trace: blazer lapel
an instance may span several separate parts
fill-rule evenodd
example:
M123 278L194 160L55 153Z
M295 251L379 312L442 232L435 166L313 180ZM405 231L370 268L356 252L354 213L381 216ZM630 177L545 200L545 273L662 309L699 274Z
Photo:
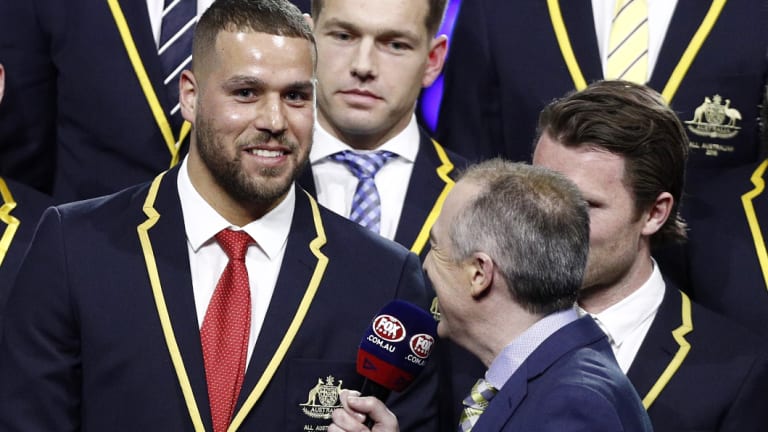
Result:
M700 26L711 5L711 1L691 0L678 0L678 2L669 25L655 66L650 78L649 86L661 91L669 81L674 69L678 64L694 35Z
M650 400L648 398L652 391L657 395L662 393L664 388L673 377L678 368L684 361L687 351L685 347L691 348L685 336L689 332L682 329L684 320L682 293L667 281L664 297L654 320L634 360L627 373L628 377L637 391L647 409L656 397L652 396ZM690 306L687 313L690 318ZM662 377L668 369L667 376Z
M174 335L200 416L208 431L211 427L211 422L203 359L190 270L184 221L176 186L178 167L169 172L162 178L153 207L159 215L156 223L147 230L154 256L161 287Z
M591 0L559 0L561 11L568 35L576 60L587 83L602 79L603 75L594 23Z
M250 361L246 373L235 412L238 411L264 374L278 347L285 336L299 306L309 286L318 261L310 249L310 243L319 236L313 222L313 216L309 198L303 190L296 186L296 206L284 256L277 282L265 319L266 324L259 335Z
M504 385L503 391L497 394L491 401L486 411L493 409L496 413L504 413L504 415L481 415L472 430L502 431L504 426L515 413L520 404L527 395L528 383L530 372L527 367L526 362L512 375Z
M435 221L429 217L435 207L442 205L442 201L438 201L444 190L452 188L454 183L449 176L454 174L455 168L445 153L442 161L435 144L424 130L420 130L420 143L409 182L396 234L394 240L408 248L416 254L421 255L426 251L425 242L414 243L423 231L427 233Z
M313 173L312 168L310 163L307 163L305 168L300 175L297 183L313 197L317 197L316 189L316 185L314 181Z
M766 226L764 216L768 214L768 194L765 190L766 184L766 178L765 173L768 168L768 159L759 164L755 170L750 173L750 178L745 180L746 192L741 197L744 215L745 220L750 233L752 244L754 244L755 254L760 265L760 274L764 283L763 287L768 289L768 263L765 239L768 234L765 230Z

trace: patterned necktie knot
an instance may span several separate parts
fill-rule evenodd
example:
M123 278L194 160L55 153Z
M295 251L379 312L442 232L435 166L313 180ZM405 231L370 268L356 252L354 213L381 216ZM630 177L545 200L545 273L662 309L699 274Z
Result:
M357 153L350 151L344 151L331 155L331 159L345 164L355 177L359 180L352 201L349 219L379 234L381 222L381 206L380 197L374 179L377 172L391 159L396 156L393 152L382 151L367 153Z
M495 396L498 390L489 384L488 382L481 378L475 384L472 388L469 396L462 401L464 408L460 417L459 432L469 432L474 426L479 419L480 415L482 414L489 404L491 399Z
M370 153L357 153L350 151L344 151L331 155L332 159L346 164L349 170L360 180L373 178L376 174L395 154L384 150Z
M225 229L216 234L215 238L221 246L231 261L232 260L244 261L248 246L254 242L251 236L244 231L234 231L229 229Z

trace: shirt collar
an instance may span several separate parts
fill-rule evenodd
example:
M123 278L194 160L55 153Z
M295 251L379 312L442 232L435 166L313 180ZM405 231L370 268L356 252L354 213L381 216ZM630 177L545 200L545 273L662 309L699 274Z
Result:
M243 230L251 236L265 254L270 258L275 257L286 243L293 217L295 206L295 185L292 185L284 200L262 218L252 221L242 228L232 225L205 201L192 184L187 169L187 160L186 156L181 165L178 176L177 185L184 218L184 222L187 238L192 248L196 252L205 244L213 240L215 235L223 229Z
M657 264L653 260L653 270L648 280L637 290L617 303L597 314L590 314L605 333L613 346L620 347L624 340L640 325L656 313L664 295L665 284ZM584 315L589 313L579 307L579 315Z
M486 380L497 389L501 389L506 382L527 358L545 340L561 328L579 318L575 310L569 309L553 313L546 316L532 325L506 346L494 360L486 373Z
M400 158L412 163L414 162L419 148L420 140L420 135L417 121L414 114L405 128L398 134L375 150L386 150L395 154ZM309 157L310 163L313 164L322 161L331 155L346 150L353 150L360 153L365 153L365 151L355 150L350 146L332 135L327 131L316 121L314 129L313 142Z

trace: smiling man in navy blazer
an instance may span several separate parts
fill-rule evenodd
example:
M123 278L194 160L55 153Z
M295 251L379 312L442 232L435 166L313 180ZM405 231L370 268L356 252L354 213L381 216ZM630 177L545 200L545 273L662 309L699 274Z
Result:
M700 431L760 431L768 424L768 357L761 341L747 330L693 302L664 277L664 270L652 257L650 248L686 240L686 226L679 213L688 143L682 124L658 93L647 87L621 81L602 81L552 103L542 112L539 123L540 136L534 150L533 163L562 173L576 184L590 205L590 256L579 303L582 313L592 315L607 334L617 360L641 396L657 432Z
M617 365L604 334L591 318L578 316L573 306L582 282L589 250L589 219L587 205L574 185L562 176L546 169L494 159L469 168L450 193L430 236L431 248L424 267L438 294L441 313L438 335L450 338L476 355L488 369L472 390L465 389L464 411L458 428L461 432L530 431L651 431L650 422L635 390ZM357 394L344 392L342 399L345 409L336 410L330 432L362 430L360 413L368 414L376 422L375 431L398 430L395 417L373 398L359 398Z
M428 305L417 256L322 208L294 183L309 153L314 113L314 48L312 32L297 8L281 0L216 0L201 18L195 35L193 72L184 71L181 82L182 113L194 126L189 155L179 167L156 177L153 182L132 187L113 195L50 209L44 216L9 299L5 333L0 349L0 428L5 431L144 430L188 431L261 430L323 430L337 405L339 388L358 388L362 380L354 371L358 344L373 315L393 297ZM221 286L216 279L230 265L245 269L250 293L249 324L238 353L249 360L230 372L243 378L225 398L207 381L216 373L207 360L210 351L219 352L200 336L210 316L218 316L213 302ZM392 408L408 418L412 430L435 430L435 377L428 375L391 401ZM217 236L226 229L252 237L242 264L229 262ZM217 409L231 403L229 416Z

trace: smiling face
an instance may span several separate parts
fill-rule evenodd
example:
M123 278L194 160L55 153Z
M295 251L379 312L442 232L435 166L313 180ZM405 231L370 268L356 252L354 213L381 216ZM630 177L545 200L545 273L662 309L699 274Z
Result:
M421 88L432 83L442 68L446 45L445 38L430 38L425 23L429 5L428 0L326 0L316 21L314 30L318 51L318 121L330 133L353 147L364 149L376 148L404 129L410 120Z
M197 62L194 74L187 71L181 76L182 112L185 119L193 123L194 131L189 157L189 173L193 184L200 194L220 213L231 222L242 225L262 216L281 201L306 162L311 142L313 122L313 79L312 46L308 40L247 31L221 31L217 37L214 52Z
M625 182L625 161L621 156L604 151L597 150L587 145L575 146L565 146L544 133L536 145L532 162L559 172L576 184L589 205L590 229L589 256L582 289L588 291L604 291L609 289L626 291L640 286L647 277L638 270L650 261L648 230L646 226L647 212L640 214L636 211L634 198Z

